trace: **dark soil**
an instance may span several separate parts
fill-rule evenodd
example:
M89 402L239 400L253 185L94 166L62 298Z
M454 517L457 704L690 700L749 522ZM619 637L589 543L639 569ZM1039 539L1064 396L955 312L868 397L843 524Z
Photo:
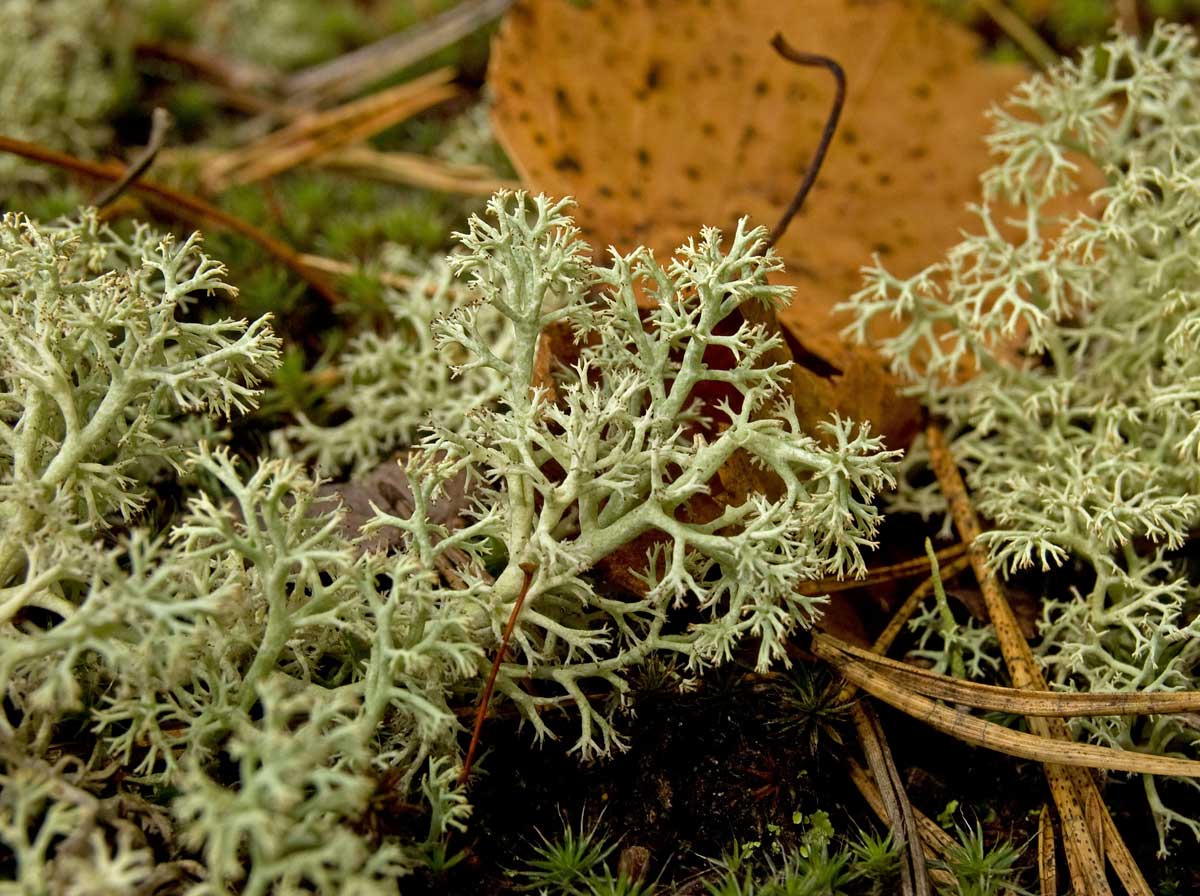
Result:
M622 730L629 738L630 750L609 760L582 764L567 754L563 743L536 745L512 723L492 722L484 731L489 750L471 793L476 815L464 844L470 857L447 881L425 883L428 893L510 893L512 884L503 872L528 856L541 831L551 838L568 824L574 828L600 820L603 829L620 837L620 848L642 847L650 852L649 874L681 886L711 867L704 857L718 858L736 842L758 841L767 853L796 846L799 832L792 816L825 809L839 829L868 811L840 767L828 733L819 738L815 754L806 737L790 734L776 722L780 685L737 670L715 674L692 694L653 694L640 700ZM564 716L560 727L569 738L570 724Z
M447 876L413 881L414 894L502 894L518 890L510 871L530 856L542 833L552 839L568 825L577 831L597 823L626 850L639 846L649 852L648 877L660 881L660 892L699 895L715 860L735 845L753 843L758 857L768 860L798 846L802 830L795 821L820 809L828 813L838 836L852 837L859 828L886 830L850 782L841 757L859 754L852 727L844 719L827 726L805 727L803 719L787 717L789 686L786 676L765 678L738 669L713 673L693 694L654 693L640 699L620 730L628 736L629 750L605 761L581 763L567 752L572 725L565 715L556 721L564 740L537 745L513 719L494 719L484 728L487 750L470 791L475 813L469 833L452 845L467 855ZM1037 893L1036 863L1038 816L1050 796L1039 765L963 744L883 706L879 714L913 806L946 825L981 826L989 845L1005 838L1025 847L1023 885ZM1108 806L1157 896L1200 894L1200 864L1188 832L1175 831L1173 854L1166 860L1157 857L1158 839L1139 779L1109 781L1104 791ZM1165 788L1172 805L1200 815L1200 798L1186 785ZM1066 859L1058 855L1059 887L1067 886Z

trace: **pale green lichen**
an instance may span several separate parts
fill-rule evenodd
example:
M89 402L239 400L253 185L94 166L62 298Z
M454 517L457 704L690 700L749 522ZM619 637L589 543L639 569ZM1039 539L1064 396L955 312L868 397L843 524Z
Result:
M34 562L45 534L51 543L74 533L87 539L113 520L131 520L144 505L152 478L165 467L179 464L186 444L195 441L197 428L188 415L221 417L253 406L256 384L277 364L278 344L265 318L251 324L227 319L204 325L183 319L181 313L197 294L232 290L223 280L224 269L201 252L197 235L180 244L141 227L124 239L89 215L75 222L41 227L15 214L0 219L0 378L0 513L6 522L0 536L0 587L12 586L45 573ZM0 606L0 623L31 605L8 597Z
M475 218L452 262L482 303L458 303L433 326L442 357L499 388L433 411L423 448L407 459L414 511L408 518L379 514L373 527L399 527L407 537L393 555L370 551L295 459L265 459L242 471L226 447L185 446L184 414L223 416L254 405L258 382L277 364L278 346L265 321L194 323L177 313L194 293L225 289L220 266L200 254L195 238L178 245L140 228L124 240L93 219L43 228L13 216L1 226L0 331L10 349L0 361L0 609L0 687L8 697L0 721L0 835L18 875L13 892L38 893L63 881L83 893L149 886L164 847L130 835L88 795L105 780L157 821L176 856L172 887L187 894L393 893L397 879L424 865L448 863L446 836L465 825L471 809L459 786L460 708L473 704L529 570L529 587L497 685L542 735L550 733L538 710L565 697L578 709L576 749L591 756L620 748L614 715L628 674L655 653L679 657L695 671L727 659L742 642L757 641L759 667L784 659L784 638L815 615L820 600L794 593L800 580L859 572L880 517L870 499L891 480L891 455L861 428L833 417L821 443L802 431L785 389L785 368L764 362L779 338L730 316L744 301L779 302L786 292L765 282L780 261L762 248L762 232L739 226L726 251L712 229L664 271L644 249L595 267L559 202L502 194L490 203L491 222ZM692 504L737 450L777 476L778 496L756 494L701 518ZM151 476L182 471L191 476L187 506L161 536L137 528ZM650 537L642 598L595 586L591 570L604 556L644 536ZM460 529L435 525L433 511L446 479L465 470L472 504ZM580 358L571 366L538 364L543 333L554 324L574 327ZM388 797L424 812L424 829L394 834L385 822ZM97 740L86 768L53 763L82 725ZM659 301L643 321L634 290L639 283ZM734 366L711 366L708 353L717 345L732 354ZM715 384L727 391L706 405L702 390Z
M608 752L621 743L610 718L616 701L597 701L583 686L626 692L625 671L657 651L680 654L693 670L726 660L743 639L755 639L759 669L783 658L786 635L815 616L819 600L795 593L801 580L863 572L862 549L870 544L880 517L870 500L891 481L889 453L861 427L835 417L823 424L825 443L802 431L786 389L786 368L766 361L780 337L743 321L721 329L744 302L778 305L788 292L765 281L782 263L763 247L764 232L740 225L724 251L716 229L687 244L666 270L645 250L613 255L608 267L596 267L560 202L500 193L489 202L490 221L475 217L451 263L509 324L515 354L507 358L494 351L481 305L464 307L437 324L440 345L467 353L459 371L492 370L503 384L497 406L471 412L457 430L437 424L426 445L432 459L411 478L434 483L464 470L476 502L463 529L435 534L420 516L386 521L410 531L429 567L450 546L464 551L475 562L463 570L462 597L484 604L485 642L497 643L518 596L527 591L512 640L511 661L501 664L496 689L517 704L540 736L550 733L539 710L567 696L581 714L576 747L584 756ZM754 494L706 519L697 517L688 502L707 494L714 476L739 450L779 478L779 497ZM652 538L645 569L645 596L633 601L602 593L587 575L604 557L646 535ZM549 327L572 327L581 355L539 379L537 354ZM682 632L667 625L674 607L694 606L697 620ZM733 356L731 367L714 367L706 353L717 345ZM637 286L644 287L657 304L644 314L638 307ZM707 407L699 396L706 387L727 390ZM501 568L493 583L485 567L498 559Z
M110 138L109 118L121 98L123 80L130 75L136 15L128 16L119 0L0 0L0 109L5 110L0 131L5 136L42 143L54 149L89 154ZM0 187L47 177L47 170L7 154L0 154Z
M916 390L934 413L946 419L977 508L994 524L984 537L994 565L1007 571L1080 563L1079 593L1046 594L1040 652L1044 671L1057 686L1100 691L1168 691L1195 687L1200 647L1200 597L1178 552L1200 520L1200 295L1195 278L1200 251L1200 60L1191 30L1160 24L1143 45L1124 35L1024 84L1015 94L1012 111L998 112L991 144L1000 159L985 176L979 229L950 251L946 259L909 279L896 278L877 264L867 271L868 285L853 298L856 335L866 339L873 317L904 316L909 326L879 344L897 371L919 383ZM1120 718L1073 722L1094 739L1128 749L1194 753L1200 737L1187 717ZM1083 165L1100 169L1107 183L1092 197L1097 211L1059 219L1049 203L1071 190ZM1165 850L1167 826L1180 821L1200 837L1200 821L1164 807L1149 777L1146 781ZM903 506L931 513L939 504L928 488L907 491Z
M307 414L299 414L296 423L279 431L274 443L278 451L289 453L331 475L346 470L359 475L395 451L415 445L422 428L434 414L440 425L456 430L468 414L495 401L499 394L499 377L489 369L477 369L455 376L450 366L465 358L436 346L431 326L436 319L479 299L455 280L445 260L423 264L393 245L381 253L384 269L413 278L411 284L403 289L384 286L382 296L390 316L386 333L371 331L357 335L337 360L341 380L322 400L320 410L329 418L344 417L340 421L322 424L312 420ZM481 308L482 335L495 353L505 358L513 352L500 313Z
M211 52L227 55L241 63L267 67L264 75L271 76L271 69L286 70L325 59L344 49L342 41L347 35L362 39L371 34L372 23L357 5L331 4L311 0L210 0L197 4L191 0L137 0L153 30L166 31L165 37L179 39L181 30L190 42Z
M241 475L226 450L180 443L201 429L181 423L182 414L223 416L254 405L259 380L277 363L278 343L265 321L192 323L179 312L196 295L226 288L221 267L200 253L195 237L179 245L140 227L123 239L93 219L42 228L11 215L0 222L0 333L7 350L0 362L0 609L0 687L9 702L0 718L0 741L11 747L1 758L0 837L12 855L21 892L88 892L114 892L147 881L146 847L79 814L83 776L47 768L37 758L59 750L64 724L80 717L99 742L97 781L120 770L129 797L167 787L181 794L171 807L182 843L204 858L202 878L188 893L224 893L239 880L242 892L392 892L396 876L415 867L470 810L454 789L457 722L447 703L454 681L474 674L480 649L463 638L467 602L448 605L412 558L368 555L342 533L340 509L318 498L315 485L293 461L268 461ZM184 466L222 498L198 493L164 539L135 528L114 539L108 528L139 520L150 479ZM393 842L360 831L384 769L397 769L396 789L430 805L429 840ZM219 771L230 762L240 766L233 783ZM82 841L69 835L84 828L96 833Z

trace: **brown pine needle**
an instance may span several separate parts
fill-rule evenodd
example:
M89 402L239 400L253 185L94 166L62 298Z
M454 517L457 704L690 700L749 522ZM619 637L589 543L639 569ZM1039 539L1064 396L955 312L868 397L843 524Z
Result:
M489 196L500 190L516 190L520 188L519 182L501 178L483 166L454 164L421 154L400 152L383 152L364 145L359 145L325 153L312 160L312 164L326 169L387 182L399 183L420 188L467 195Z
M878 654L885 654L890 650L896 639L923 602L934 592L935 582L931 575L919 585L893 615L887 625L874 642L873 651ZM942 568L940 576L943 582L951 580L967 568L971 562L963 550L957 558ZM941 559L939 551L939 564Z
M868 669L865 665L851 661L818 641L814 641L814 652L835 667L845 678L876 698L946 734L968 743L1019 757L1062 766L1075 766L1136 773L1200 778L1200 761L1113 749L1016 731L945 706L905 688L888 675Z
M1041 896L1057 896L1058 892L1056 846L1056 840L1049 805L1043 804L1039 817L1039 825L1037 839L1039 886Z
M1079 716L1168 714L1200 711L1200 691L1125 694L1109 693L1037 692L966 681L923 669L859 648L826 634L814 632L813 641L831 656L838 654L847 662L866 667L871 672L886 676L898 684L923 696L984 710L1063 718Z
M277 75L269 69L246 61L212 53L196 46L175 41L166 40L140 43L134 47L138 57L161 60L183 66L204 80L219 87L243 91L262 88L270 85L277 80Z
M800 583L796 589L797 593L808 595L820 595L886 583L901 579L929 573L930 563L927 556L922 556L880 567L868 569L864 577L853 579L839 579L829 578ZM958 543L938 551L935 555L940 563L951 564L966 554L966 546ZM949 577L949 566L943 574L943 579ZM967 561L957 568L965 568Z
M342 300L322 276L304 264L299 253L286 244L242 219L227 213L194 195L145 180L139 180L130 184L128 191L139 195L164 213L190 222L205 221L236 233L254 242L302 279L332 306L341 304ZM119 181L126 173L126 166L116 163L101 163L89 161L36 144L0 135L0 151L58 167L101 181Z
M881 820L888 824L898 841L907 836L919 843L925 855L929 858L931 849L945 851L944 841L949 840L941 829L909 803L901 786L900 795L895 794L896 782L887 779L887 767L876 757L872 762L872 752L886 746L873 745L861 719L855 711L855 719L863 749L875 779L851 758L849 764L851 778ZM909 618L932 591L934 581L931 577L925 579L893 616L887 627L874 644L874 651L886 652ZM923 556L871 571L867 578L880 582L910 574L930 571L928 556ZM966 568L968 563L963 545L956 545L941 552L951 561L944 572L947 578ZM945 871L922 869L918 873L922 876L943 886L954 881ZM910 847L904 869L906 885L910 886L918 863ZM858 688L848 681L837 695L838 702L850 702ZM899 804L901 800L908 806L907 813L901 814ZM814 649L817 639L826 636L814 632ZM891 795L885 798L885 789Z
M309 253L302 253L298 256L300 261L306 268L338 276L351 277L359 275L373 278L382 285L400 290L408 289L414 285L416 278L408 275L385 271L379 271L365 268L333 258Z
M323 112L306 114L254 142L211 158L204 165L201 178L207 189L218 192L232 185L242 185L275 176L289 169L368 138L420 112L461 94L460 89L452 83L455 73L453 68L443 68L407 82Z
M919 827L915 818L915 812L904 788L903 782L895 765L881 725L875 713L868 704L856 702L851 705L851 713L867 763L877 787L889 826L902 853L901 870L901 893L905 896L929 896L931 892Z
M1105 854L1128 892L1134 896L1151 896L1151 891L1098 794L1095 779L1081 770L1046 763L1045 772L1058 810L1071 880L1077 892L1103 896L1111 893L1104 867ZM1012 681L1016 687L1044 691L1048 690L999 583L987 564L986 550L977 539L981 532L981 526L943 432L937 424L931 424L926 431L932 465L961 539L968 547L972 567L978 581ZM1030 728L1037 736L1072 741L1069 730L1063 720L1029 717ZM1098 814L1107 850L1093 838L1084 808Z
M937 823L914 807L913 814L927 861L939 858L946 860L952 856L955 842ZM848 757L846 763L851 780L871 809L880 820L887 823L888 817L881 793L867 770L852 757ZM952 888L956 880L949 872L939 869L929 869L930 879L943 889Z
M455 5L444 12L408 29L385 37L378 41L290 75L282 87L292 100L311 103L351 95L414 63L426 58L498 17L512 4L513 0L470 0Z

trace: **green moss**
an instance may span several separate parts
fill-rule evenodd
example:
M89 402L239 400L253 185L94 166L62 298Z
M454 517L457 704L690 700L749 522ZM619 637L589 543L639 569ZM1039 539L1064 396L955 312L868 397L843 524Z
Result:
M174 128L180 142L187 143L194 141L211 129L220 111L216 96L212 88L202 83L192 81L171 85L164 104L172 116Z

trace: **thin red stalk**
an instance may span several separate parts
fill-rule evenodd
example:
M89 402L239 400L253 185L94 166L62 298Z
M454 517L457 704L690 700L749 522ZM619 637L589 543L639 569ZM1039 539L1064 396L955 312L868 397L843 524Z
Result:
M534 567L530 564L522 564L520 568L524 574L524 583L511 611L477 708L474 727L459 781L460 786L465 785L469 777L473 762L480 740L482 728L492 696L499 668L502 662L531 583Z

